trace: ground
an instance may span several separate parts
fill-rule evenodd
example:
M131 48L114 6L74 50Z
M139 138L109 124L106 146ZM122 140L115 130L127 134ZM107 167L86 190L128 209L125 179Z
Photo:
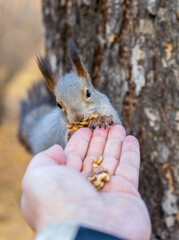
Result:
M11 240L9 239L17 240L29 240L33 238L34 234L23 218L20 211L21 185L21 181L28 163L32 157L19 143L17 137L18 126L19 108L19 103L21 98L25 97L27 90L33 83L39 79L40 74L33 59L20 72L18 72L7 87L5 97L6 95L5 102L6 107L5 116L2 124L0 127L0 240Z

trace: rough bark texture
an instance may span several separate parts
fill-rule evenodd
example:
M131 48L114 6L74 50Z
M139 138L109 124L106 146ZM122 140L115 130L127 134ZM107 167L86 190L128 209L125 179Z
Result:
M140 141L141 145L142 159L140 179L140 191L149 209L152 221L153 229L152 239L176 239L179 234L178 226L179 218L178 206L179 184L179 88L179 0L114 0L90 0L43 0L44 35L46 42L46 53L52 64L58 72L65 73L69 68L66 50L67 37L71 36L76 43L85 64L93 80L94 85L100 90L108 95L122 118L128 132L136 136Z

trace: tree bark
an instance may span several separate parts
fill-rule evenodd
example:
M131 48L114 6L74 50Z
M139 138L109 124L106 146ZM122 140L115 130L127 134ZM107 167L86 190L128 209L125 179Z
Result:
M100 0L43 0L43 10L44 32L46 44L46 53L54 68L61 74L65 73L69 68L66 47L67 38L71 36L75 42L85 64L92 78L94 86L101 91L107 94L121 117L128 133L135 135L140 140L142 157L140 179L140 191L149 209L153 227L152 239L177 239L179 232L177 226L179 222L179 213L177 204L179 192L179 97L179 1L169 0Z

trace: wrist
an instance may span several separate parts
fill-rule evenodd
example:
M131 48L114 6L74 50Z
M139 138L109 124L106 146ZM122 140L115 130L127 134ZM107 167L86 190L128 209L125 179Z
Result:
M75 225L81 225L98 230L104 231L104 221L103 217L99 211L93 211L93 209L90 210L88 207L84 207L80 206L79 207L75 206L69 206L69 209L68 209L60 214L57 209L56 207L56 211L51 211L48 209L49 211L42 211L42 213L37 213L35 218L34 221L34 228L36 233L39 233L43 231L50 225L52 225L58 222L59 224L63 224L65 222L72 223ZM68 211L70 210L71 212Z
M101 209L100 208L98 204L96 204L95 211L91 208L88 206L84 207L84 208L81 206L74 211L68 215L68 211L67 209L66 215L61 215L59 218L59 214L56 210L56 215L49 214L45 215L47 216L41 215L41 217L37 218L36 225L36 233L41 233L50 226L55 226L56 222L57 223L62 226L68 223L67 226L70 222L70 227L73 226L83 226L90 229L94 229L94 230L103 232L107 234L113 234L120 237L122 232L121 230L122 230L120 226L116 225L117 219L115 222L116 216L115 218L115 213L110 212L110 216L103 210ZM111 216L112 214L113 216L112 218Z
M87 227L73 223L67 222L63 222L61 223L56 223L49 226L42 232L36 236L34 240L50 240L48 239L55 240L70 240L87 239L85 238L96 240L103 239L118 240L122 240L120 237L120 239L112 235L110 235L103 232L105 231L99 231L92 228Z

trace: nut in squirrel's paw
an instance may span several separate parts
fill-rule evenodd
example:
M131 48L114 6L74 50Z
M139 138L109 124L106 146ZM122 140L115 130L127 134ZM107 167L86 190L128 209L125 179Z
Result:
M89 182L91 182L94 187L98 190L102 189L104 187L105 183L109 181L110 179L110 177L107 170L102 166L100 165L103 159L103 158L101 155L99 158L95 158L93 161L93 171L88 178Z
M69 141L69 140L75 131L76 131L80 128L86 127L89 126L90 122L93 120L98 118L98 114L91 114L89 118L85 121L80 122L76 124L69 124L67 125L67 129L68 129L70 130L67 137L67 141Z
M75 131L77 131L79 128L88 127L92 130L94 130L98 125L101 129L103 123L105 128L105 130L108 126L113 125L114 121L113 122L113 117L112 115L108 116L101 116L97 114L94 113L90 115L90 116L86 121L80 122L76 124L68 124L67 127L70 131L68 134L67 139L68 142L69 140Z

